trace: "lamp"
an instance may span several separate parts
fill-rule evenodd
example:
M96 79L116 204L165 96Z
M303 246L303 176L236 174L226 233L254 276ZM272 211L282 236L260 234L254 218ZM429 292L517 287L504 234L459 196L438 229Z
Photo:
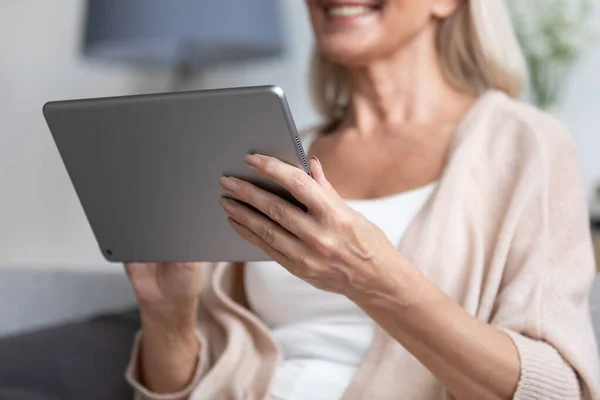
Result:
M89 0L88 4L83 52L87 57L165 67L176 70L179 83L187 79L197 68L225 62L260 58L274 55L283 51L284 43L279 12L279 0Z

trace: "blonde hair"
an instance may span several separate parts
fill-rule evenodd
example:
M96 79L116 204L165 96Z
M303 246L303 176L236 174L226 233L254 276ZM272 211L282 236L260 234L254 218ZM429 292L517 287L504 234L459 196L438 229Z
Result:
M512 97L518 97L527 79L527 70L524 57L516 37L508 11L503 0L464 0L454 13L440 22L436 42L439 58L443 72L451 85L468 92L481 93L489 89L500 90ZM312 59L311 72L311 89L314 105L324 118L330 121L340 118L347 106L350 84L348 75L345 68L328 60L315 48Z

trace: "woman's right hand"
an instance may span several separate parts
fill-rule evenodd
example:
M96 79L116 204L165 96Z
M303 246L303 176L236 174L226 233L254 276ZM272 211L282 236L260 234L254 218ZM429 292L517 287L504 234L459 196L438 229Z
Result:
M199 343L195 332L198 302L204 283L201 263L132 263L124 265L135 292L140 306L142 329L142 337L138 375L141 383L148 389L157 393L172 393L182 390L191 380L198 361Z
M201 263L129 263L124 266L136 294L142 312L157 313L167 313L171 311L186 311L196 307L198 299L204 284Z

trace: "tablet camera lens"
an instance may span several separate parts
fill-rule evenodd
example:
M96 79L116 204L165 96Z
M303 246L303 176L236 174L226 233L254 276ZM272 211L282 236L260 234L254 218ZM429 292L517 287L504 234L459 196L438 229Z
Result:
M111 249L107 249L106 252L107 255L111 256L113 255L113 251Z

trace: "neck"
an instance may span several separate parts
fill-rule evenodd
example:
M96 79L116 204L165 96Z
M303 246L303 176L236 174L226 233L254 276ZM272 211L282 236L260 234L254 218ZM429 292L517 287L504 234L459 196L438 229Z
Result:
M462 115L467 107L467 96L453 88L446 80L440 66L435 45L435 26L430 26L399 51L364 67L350 70L351 90L347 122L362 134L394 132L399 132L398 127L415 125L424 126L451 123Z

